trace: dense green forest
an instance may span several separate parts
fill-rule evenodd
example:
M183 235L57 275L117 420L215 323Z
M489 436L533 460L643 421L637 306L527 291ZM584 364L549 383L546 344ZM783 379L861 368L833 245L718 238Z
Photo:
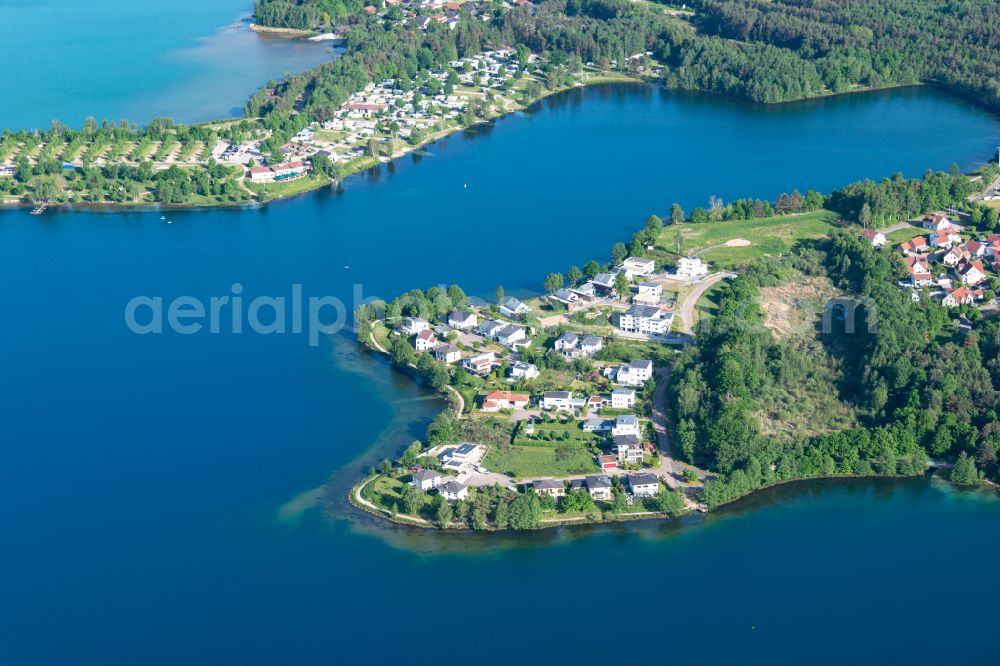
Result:
M264 26L299 29L310 29L329 24L334 20L360 12L366 3L362 0L256 0L254 4L254 16L256 21Z
M915 302L894 284L906 274L897 255L877 250L850 231L838 231L830 238L798 249L784 260L759 260L721 290L717 314L700 327L695 345L685 350L675 367L669 407L675 419L677 453L688 460L721 473L720 479L706 485L705 502L718 504L770 483L789 479L832 474L921 474L927 458L960 460L955 477L973 480L980 469L995 478L1000 434L998 391L1000 387L1000 323L984 321L976 308L967 310L974 328L967 333L958 333L947 311L930 301ZM817 279L826 281L849 297L846 307L833 310L825 328L816 317L813 334L800 338L777 337L760 306L763 290ZM763 419L793 422L808 413L809 437L764 429ZM946 174L930 174L924 183L950 182L957 195L963 191L961 180ZM827 201L835 206L867 186L856 183ZM853 427L837 429L834 417L845 410L857 421ZM914 182L899 179L881 184L887 191L894 184Z
M801 0L696 0L696 24L701 32L752 45L761 44L784 49L813 64L821 82L832 91L845 91L850 85L883 86L930 81L995 107L1000 107L1000 4L992 0ZM816 85L811 71L802 80L802 84Z
M354 92L358 66L373 78L404 70L411 79L422 70L450 59L445 55L471 55L487 47L525 45L536 53L547 53L555 65L570 62L617 62L621 68L630 57L650 52L664 65L661 82L670 87L709 91L759 102L774 103L864 87L877 87L932 82L991 106L1000 107L1000 22L1000 4L987 0L956 0L929 2L922 0L878 0L862 3L845 0L818 2L799 0L702 0L695 2L694 26L655 7L626 0L544 0L532 8L496 12L489 23L467 16L455 31L432 29L425 34L394 22L355 16L345 69L325 67L307 77L327 93L319 104L338 99L331 89ZM263 0L257 3L258 20L269 25L309 27L329 18L350 14L353 6L340 0Z

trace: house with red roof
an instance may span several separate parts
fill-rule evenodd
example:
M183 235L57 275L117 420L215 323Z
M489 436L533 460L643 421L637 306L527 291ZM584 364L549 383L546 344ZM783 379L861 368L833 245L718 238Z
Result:
M983 281L986 277L984 267L982 261L968 261L966 260L959 263L954 271L956 276L962 284L975 285Z
M929 243L931 247L940 248L947 248L952 246L953 244L961 242L961 237L956 233L948 228L931 234L929 238Z
M977 300L982 298L983 293L980 289L973 290L964 285L947 293L942 300L942 304L946 307L957 307L961 305L967 305L972 304Z
M924 216L921 221L921 226L926 229L933 231L940 231L945 230L953 226L952 222L946 216L939 214L930 214Z
M527 394L523 394L504 391L492 391L486 395L481 407L482 411L498 411L502 409L524 409L528 404L531 397Z
M424 352L432 350L438 345L438 341L432 330L427 329L420 332L415 339L414 345L417 352Z
M888 241L887 237L882 233L876 230L866 229L859 236L869 241L873 247L883 247Z
M947 251L941 259L942 263L950 267L955 267L962 261L971 259L971 255L962 248L957 246L956 246Z
M933 284L932 276L926 257L914 257L905 257L908 272L914 284L918 286L923 286Z
M929 251L929 246L925 237L919 236L904 242L899 245L899 250L905 254L916 254Z

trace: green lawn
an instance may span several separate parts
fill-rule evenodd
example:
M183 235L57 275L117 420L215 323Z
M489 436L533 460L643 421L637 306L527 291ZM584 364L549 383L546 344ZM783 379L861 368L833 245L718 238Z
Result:
M483 463L492 471L503 473L513 473L519 480L530 477L553 476L558 477L586 473L598 473L599 469L593 456L588 449L569 447L559 449L544 447L492 446Z
M252 190L259 194L262 190L266 190L270 198L283 197L291 196L320 188L329 184L329 180L325 178L317 178L310 175L300 178L283 182L274 182L263 184L252 184L246 180L246 185Z
M887 238L892 246L906 241L918 236L927 234L927 231L915 226L910 226L887 234Z
M520 446L542 447L557 448L561 446L588 447L596 443L600 438L593 433L584 432L581 427L582 422L577 421L570 423L559 422L555 423L534 423L534 434L529 437L523 434L523 426L519 431L514 443Z
M720 292L728 283L725 281L721 281L711 286L701 297L696 304L695 311L699 320L714 317L718 309Z
M808 213L747 220L735 220L722 222L688 223L664 227L656 244L658 250L676 254L680 239L680 254L687 257L696 253L717 268L729 268L745 264L760 256L781 254L787 252L800 240L824 238L833 230L838 216L833 212L822 210ZM743 247L727 247L722 244L737 239L749 241L751 245Z

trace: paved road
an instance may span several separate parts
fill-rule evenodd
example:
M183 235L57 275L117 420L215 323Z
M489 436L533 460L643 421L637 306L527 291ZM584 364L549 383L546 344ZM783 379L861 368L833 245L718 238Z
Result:
M667 367L658 367L654 369L656 385L653 396L653 413L652 418L654 429L657 434L657 442L661 457L661 463L653 472L662 477L671 488L680 488L686 486L679 478L685 469L693 469L702 481L708 474L702 470L677 460L673 457L673 453L667 427L668 423L665 406L666 402L666 393L672 371Z
M975 201L985 201L989 197L1000 196L1000 176L998 176L990 186L986 190L983 194L973 199Z
M680 314L683 328L683 332L689 335L693 335L694 315L694 310L701 297L707 290L720 281L736 274L728 272L722 272L704 279L688 294L680 309Z
M900 230L908 228L915 227L910 222L904 221L888 226L875 230L887 236L891 233Z

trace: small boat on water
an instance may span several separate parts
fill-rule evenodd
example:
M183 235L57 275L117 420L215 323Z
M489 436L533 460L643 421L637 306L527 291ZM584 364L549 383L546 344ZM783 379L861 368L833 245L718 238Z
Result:
M160 221L166 220L165 216L161 216L160 220L162 220Z
M41 215L47 208L47 204L44 203L37 206L31 211L30 215Z

